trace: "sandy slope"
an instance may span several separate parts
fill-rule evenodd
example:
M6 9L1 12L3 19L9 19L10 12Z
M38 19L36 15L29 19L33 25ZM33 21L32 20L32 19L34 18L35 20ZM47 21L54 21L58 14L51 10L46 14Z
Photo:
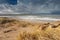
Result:
M24 20L20 20L9 18L2 17L4 18L2 18L1 16L0 21L0 40L60 40L60 21L54 22L39 22L41 21L37 22L33 21L30 21L26 20L28 21Z

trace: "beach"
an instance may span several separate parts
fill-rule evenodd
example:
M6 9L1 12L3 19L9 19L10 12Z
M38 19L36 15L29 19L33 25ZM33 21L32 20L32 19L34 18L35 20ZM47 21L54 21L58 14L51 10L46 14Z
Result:
M53 21L51 20L51 21L48 20L48 21L44 21L44 20L43 21L38 19L37 21L36 19L33 19L34 17L32 18L32 17L28 17L24 19L23 17L19 17L17 18L17 17L14 18L14 17L0 17L0 40L60 40L60 21L59 20L55 20L55 19ZM46 20L46 17L45 20ZM35 18L36 18L36 17ZM29 18L29 19L28 18ZM31 18L31 19L30 19ZM55 20L55 21L54 21Z

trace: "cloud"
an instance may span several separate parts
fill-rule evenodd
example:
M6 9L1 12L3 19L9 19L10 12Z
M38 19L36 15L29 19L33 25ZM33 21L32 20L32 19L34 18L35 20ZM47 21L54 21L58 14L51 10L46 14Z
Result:
M55 0L45 0L47 1L43 0L44 1L40 0L27 0L29 1L25 0L23 1L19 1L19 2L16 7L18 7L15 9L18 9L14 11L22 12L26 13L24 12L29 13L52 13L52 12L60 10L60 6L59 8L60 4L59 6L60 3L58 4L57 5L58 1L57 0L53 1ZM28 2L28 4L25 3ZM57 2L56 3L56 1L57 1ZM35 5L35 3L36 3L36 4Z
M24 13L28 14L35 13L40 13L38 14L42 13L46 13L51 14L52 12L59 11L60 9L60 4L59 6L60 2L59 4L57 0L42 0L44 1L40 0L18 0L18 1L17 5L12 5L4 4L0 5L0 10L1 8L2 12L9 12L16 13L20 14L18 13L23 14L23 13L26 14ZM11 11L8 11L9 9ZM5 10L7 11L3 11L4 10ZM8 9L8 10L7 10L7 9Z

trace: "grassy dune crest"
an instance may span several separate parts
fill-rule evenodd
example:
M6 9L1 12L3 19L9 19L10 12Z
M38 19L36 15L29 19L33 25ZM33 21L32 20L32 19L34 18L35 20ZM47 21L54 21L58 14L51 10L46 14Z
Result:
M0 34L0 38L1 36L0 40L60 40L60 21L50 22L36 22L27 20L26 22L26 20L22 20L21 18L21 20L13 19L5 17L1 18L3 17L0 17L0 32L1 30Z
M26 27L27 30L20 31L20 32L18 36L18 40L60 40L60 25L57 21L57 25L56 22L49 22L51 23L46 23L36 24L36 23L32 26L29 27L29 25L28 26L28 28ZM30 29L32 31L29 31ZM29 30L27 29L29 28ZM54 23L55 23L55 24L54 25ZM32 24L31 23L31 25L32 25ZM21 32L22 32L22 33L21 34Z

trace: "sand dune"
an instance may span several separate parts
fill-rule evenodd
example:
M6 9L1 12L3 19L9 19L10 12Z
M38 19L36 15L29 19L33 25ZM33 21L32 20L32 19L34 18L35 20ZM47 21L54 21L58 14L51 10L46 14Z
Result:
M0 40L60 40L60 21L48 22L41 21L40 23L40 21L38 22L27 20L20 19L22 20L19 19L19 20L11 18L5 17L0 17Z

